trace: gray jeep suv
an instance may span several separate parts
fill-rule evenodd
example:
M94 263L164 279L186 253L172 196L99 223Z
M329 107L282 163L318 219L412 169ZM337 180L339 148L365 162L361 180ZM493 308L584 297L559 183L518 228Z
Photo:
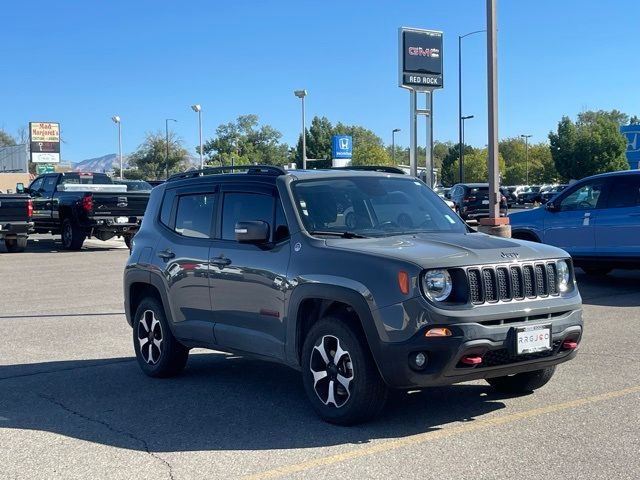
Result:
M177 175L153 190L143 224L135 237L124 275L125 308L139 365L145 373L156 378L174 375L184 369L190 348L199 347L255 356L284 363L301 371L304 387L315 410L323 419L339 425L367 421L383 409L388 388L406 389L484 379L498 390L513 392L531 391L549 382L556 365L574 357L582 334L581 301L569 255L560 249L536 243L492 237L473 231L425 184L411 176L377 171L324 170L287 172L276 167L246 166L242 169L207 169Z

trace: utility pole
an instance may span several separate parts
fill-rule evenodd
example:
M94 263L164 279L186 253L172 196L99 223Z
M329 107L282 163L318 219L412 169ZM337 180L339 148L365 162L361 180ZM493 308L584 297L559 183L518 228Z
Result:
M510 237L511 233L508 217L500 217L501 196L499 192L498 136L498 105L497 72L497 41L496 0L486 0L487 31L487 80L488 94L488 146L489 218L480 220L480 230L489 234L506 237Z
M392 130L392 160L394 164L396 163L395 146L395 133L402 131L398 128L396 128Z
M165 159L166 173L166 177L168 180L169 176L169 137L168 122L170 121L177 122L177 120L173 119L165 119L166 144L166 155Z
M528 140L532 135L528 134L519 135L525 139L525 149L526 169L526 184L529 185L529 172L528 151Z

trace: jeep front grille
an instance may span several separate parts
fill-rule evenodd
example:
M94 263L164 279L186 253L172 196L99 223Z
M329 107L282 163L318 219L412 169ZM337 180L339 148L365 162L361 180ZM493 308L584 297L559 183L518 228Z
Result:
M465 268L468 285L470 302L476 305L501 301L521 300L553 296L557 296L559 292L557 284L557 269L554 261L541 262L495 266L482 266Z

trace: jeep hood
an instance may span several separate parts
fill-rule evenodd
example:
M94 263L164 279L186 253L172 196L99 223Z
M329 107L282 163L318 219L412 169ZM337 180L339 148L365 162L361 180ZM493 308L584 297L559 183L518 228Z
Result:
M329 239L325 241L328 247L408 261L418 265L423 268L447 267L502 263L569 257L563 250L547 245L527 241L495 237L480 233L423 233L388 237L364 239Z

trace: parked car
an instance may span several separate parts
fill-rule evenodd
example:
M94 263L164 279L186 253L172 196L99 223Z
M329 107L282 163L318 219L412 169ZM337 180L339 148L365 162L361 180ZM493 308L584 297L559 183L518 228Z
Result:
M546 190L540 194L540 203L545 204L559 193L565 189L568 185L555 185Z
M28 235L33 228L32 213L33 215L33 207L31 199L28 195L12 194L0 194L0 241L4 240L5 246L8 252L13 253L24 251L27 247Z
M24 192L29 194L33 200L33 216L35 232L61 234L63 248L69 250L80 250L86 237L94 237L104 241L116 236L124 238L125 242L130 246L132 237L138 229L144 214L149 197L149 191L128 192L126 186L114 184L110 177L101 173L70 172L45 174L36 178Z
M353 424L371 419L383 408L389 387L407 389L485 379L496 389L508 392L532 391L548 383L557 365L574 357L582 334L581 303L569 255L557 248L484 235L469 228L423 183L410 176L368 171L330 170L286 171L278 167L247 166L235 168L236 173L217 174L215 169L178 175L152 191L147 214L136 237L124 274L125 310L139 367L150 377L176 376L186 365L190 348L202 347L272 360L301 370L304 388L314 409L324 420L339 424ZM428 213L428 220L410 229L395 222L403 205L390 200L400 194L413 200L419 211ZM357 219L348 228L339 212L352 209Z
M510 219L513 237L557 246L569 252L576 264L589 274L606 274L614 268L640 268L640 171L632 170L598 175L586 178L567 187L542 208L511 214Z
M474 220L489 217L489 187L487 183L462 183L452 186L450 193L452 202L453 200L455 210L463 220ZM506 198L501 194L500 209L500 216L506 216L508 209Z
M532 186L521 192L517 195L517 203L522 205L528 203L533 203L540 200L540 192L541 186Z

